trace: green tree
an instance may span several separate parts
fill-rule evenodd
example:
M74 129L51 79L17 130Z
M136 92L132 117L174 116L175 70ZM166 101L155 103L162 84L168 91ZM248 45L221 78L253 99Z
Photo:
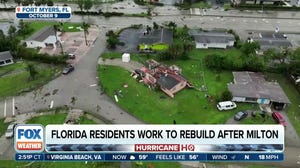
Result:
M214 69L220 71L223 67L223 63L224 61L223 56L222 56L218 54L208 54L210 55L206 55L204 59L204 62L207 67L211 69Z
M3 31L0 29L0 53L2 51L6 51L8 49L7 44L6 38Z
M37 6L38 6L42 5L42 1L40 0L36 0L34 4Z
M28 70L30 77L29 75L29 80L34 80L36 76L38 73L38 72L35 67L34 64L28 64L27 68L27 72Z
M269 49L265 51L264 51L263 55L265 62L268 62L278 54L278 52L275 52L277 51L273 48L271 48Z
M171 21L171 22L168 23L168 24L169 29L173 29L172 30L174 34L177 26L177 24L176 23Z
M27 35L30 31L29 26L28 28L28 24L24 23L25 22L21 19L19 22L18 29L19 27L18 33L23 36L23 39L25 39L26 33Z
M156 30L160 27L159 26L156 22L153 22L153 29Z
M116 37L112 36L108 36L107 41L107 47L112 49L116 48L117 44L119 43L119 41Z
M55 3L51 0L47 0L47 6L53 6L54 4Z
M22 5L25 6L31 5L35 2L32 0L22 0L24 1L21 0Z
M263 60L263 58L259 57L255 56L257 55L251 54L245 59L245 61L244 70L257 71L265 71L265 64Z
M147 10L147 15L150 16L151 16L151 8L149 6Z
M176 43L171 44L168 49L169 55L170 55L172 59L175 59L179 58L181 54L183 54L184 51L182 43L176 42L178 43L174 42Z
M230 91L226 90L222 92L220 97L220 101L228 101L232 99L232 93Z
M272 56L273 61L274 60L278 60L281 64L285 63L285 61L287 57L287 55L282 52L278 53L277 53L273 55Z
M80 10L82 12L84 8L84 0L77 0L77 3L78 7Z
M292 54L290 57L290 65L289 69L290 73L295 74L300 74L300 47L298 47Z
M86 45L88 45L87 40L87 35L89 34L88 29L90 26L88 23L83 22L82 25L82 26L84 33L85 41Z
M241 49L242 50L244 54L249 55L249 54L253 54L257 51L256 50L260 49L260 46L258 42L248 42L244 43L244 44Z
M156 54L159 61L170 60L171 58L168 51L161 51Z
M16 33L16 27L12 25L10 25L8 32L9 37L14 37Z
M92 8L93 4L94 3L90 0L85 0L84 3L83 7L87 12Z
M15 0L13 1L18 4L19 7L20 5L22 1L23 0Z

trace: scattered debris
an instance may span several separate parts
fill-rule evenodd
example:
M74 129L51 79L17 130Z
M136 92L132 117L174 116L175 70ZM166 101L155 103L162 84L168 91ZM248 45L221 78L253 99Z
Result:
M75 97L71 97L71 104L73 104L74 106L76 99Z
M166 97L164 96L160 96L160 99L166 99Z
M46 97L52 95L49 93L47 93L43 96Z
M119 101L117 95L115 93L114 97L116 102L118 102Z
M54 89L52 93L52 95L55 95L58 91L58 89Z

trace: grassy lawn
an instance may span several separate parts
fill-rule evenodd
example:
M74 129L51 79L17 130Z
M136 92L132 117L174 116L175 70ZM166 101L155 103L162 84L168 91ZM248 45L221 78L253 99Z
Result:
M203 2L199 2L197 3L193 3L191 6L191 8L202 8L200 9L207 8L211 8L211 5L207 3Z
M97 124L94 120L90 119L88 119L86 115L82 115L84 116L80 116L78 123L79 124Z
M35 22L29 22L29 28L33 30L32 34L47 26L52 26L56 24L58 24L58 22L50 22L42 21L39 21ZM62 27L63 31L68 32L76 32L81 31L75 27L80 27L81 25L81 23L75 23L65 22ZM74 28L69 28L72 27Z
M225 3L223 6L223 7L225 11L233 9L234 8L232 8L230 3Z
M56 24L58 24L58 22L44 21L37 21L33 22L25 22L28 23L29 27L32 31L28 34L25 36L25 40L27 38L36 32L43 28L47 26L52 26ZM75 23L65 22L62 27L63 31L66 32L77 32L82 30L76 28L76 27L80 27L81 25L81 23ZM24 38L20 36L17 38L22 39ZM74 28L69 28L69 27L73 27Z
M0 136L4 134L5 133L7 128L9 124L10 123L4 123L5 118L1 118L3 119L0 119Z
M253 109L256 108L249 104L238 104L238 109L224 112L219 112L216 108L216 103L214 100L210 101L205 96L205 94L211 95L214 99L227 89L227 85L226 84L232 81L232 75L230 71L215 72L211 71L202 65L202 58L209 53L217 52L221 54L235 55L242 54L237 50L194 50L189 55L191 59L184 61L180 60L164 62L168 65L175 64L182 68L183 75L193 83L196 88L200 88L205 83L208 90L207 92L203 92L193 89L185 89L177 93L174 99L170 98L161 91L155 91L151 90L146 86L141 83L137 83L134 79L129 76L131 73L119 67L109 66L99 66L98 70L99 74L99 80L107 94L112 97L115 90L122 90L124 97L119 97L119 104L122 108L148 123L167 124L173 123L173 119L179 124L219 124L224 123L239 110ZM128 88L123 88L124 83L128 84ZM113 78L113 76L118 76L118 78ZM218 74L220 78L215 77ZM203 73L204 71L204 81L203 78Z
M67 22L63 24L63 31L66 32L78 32L82 30L78 29L79 26L81 29L82 24L80 23L71 23Z
M139 49L142 50L147 48L150 49L151 47L152 50L159 51L168 49L169 46L166 44L156 43L158 44L149 45L141 44L139 45Z
M40 64L34 63L34 64L38 73L35 80L29 80L29 73L26 68L27 68L27 62L23 62L21 63L16 63L11 65L5 66L0 68L0 88L1 86L0 98L4 98L4 97L16 95L23 92L32 90L43 85L55 77L56 73L60 72L58 67L42 64L38 63Z
M124 53L112 52L105 52L107 53L103 53L101 56L104 60L107 59L113 59L117 58L121 59L122 58L122 54ZM140 54L131 53L130 55L130 59L134 61L141 62L143 62L148 59L147 58L146 56L143 56ZM152 58L150 54L149 53L149 58Z
M124 14L124 16L135 17L148 17L148 14L144 12L140 12L142 13L127 14Z
M180 8L183 9L198 8L204 9L205 8L210 8L212 7L211 4L210 4L203 2L199 2L195 3L191 3L193 4L187 3L183 3L176 5Z
M58 113L56 114L48 114L34 117L30 119L25 123L28 124L43 124L41 125L45 126L49 124L63 124L65 121L65 119L67 115L67 113Z
M268 72L267 76L269 80L276 80L280 85L291 102L291 103L288 107L287 116L289 117L290 121L296 130L296 131L299 137L300 135L300 96L296 89L295 88L287 78L288 77L279 74L269 73Z
M120 163L114 162L86 162L88 163L82 162L36 162L32 163L28 162L20 162L5 160L0 160L0 164L3 165L5 165L5 167L29 167L34 168L32 167L43 168L59 168L64 167L69 168L67 167L78 168L90 167L97 168L118 168L120 167Z

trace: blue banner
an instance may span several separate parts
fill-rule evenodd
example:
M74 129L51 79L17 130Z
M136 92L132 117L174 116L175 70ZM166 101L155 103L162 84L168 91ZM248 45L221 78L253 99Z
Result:
M16 154L15 155L15 160L18 161L43 161L44 159L44 154L40 153L42 154L36 154L24 153L20 154L22 153L18 153Z
M21 19L70 19L71 17L71 13L16 13L16 18Z

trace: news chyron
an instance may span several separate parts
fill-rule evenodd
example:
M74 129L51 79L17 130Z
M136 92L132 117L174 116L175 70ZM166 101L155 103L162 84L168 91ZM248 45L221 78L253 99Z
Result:
M176 161L174 162L182 161L221 162L232 161L251 162L276 162L284 160L284 127L281 125L237 125L206 125L47 125L45 128L40 125L18 125L15 130L15 148L16 152L15 159L18 161L96 161L101 162L122 161Z
M59 20L70 19L71 17L71 8L67 6L19 6L15 8L15 14L17 19L34 20Z

